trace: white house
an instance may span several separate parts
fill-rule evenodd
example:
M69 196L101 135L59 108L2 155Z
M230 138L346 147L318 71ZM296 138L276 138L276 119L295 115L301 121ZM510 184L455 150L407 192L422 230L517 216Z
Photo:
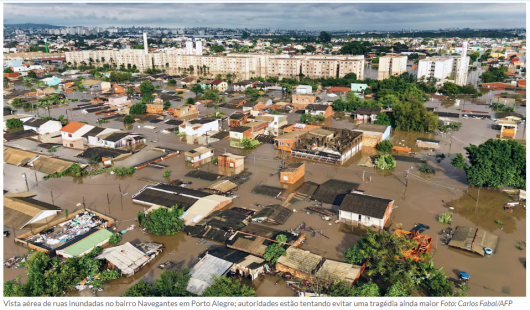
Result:
M105 144L104 143L100 136L102 136L110 133L119 131L119 129L107 128L100 127L96 126L82 136L85 139L84 143L89 145L92 146L102 146Z
M266 114L265 116L267 117L271 117L274 119L268 123L268 134L271 135L278 136L279 132L279 128L284 127L282 126L288 125L287 115ZM258 119L259 116L255 118Z
M61 122L57 121L41 119L33 118L28 120L23 123L24 129L24 130L28 130L32 129L36 131L38 133L42 135L43 134L59 132L61 130L62 126Z
M195 166L201 165L205 163L210 162L214 154L214 150L206 147L202 146L184 153L185 155L185 161Z
M339 208L339 220L343 223L354 226L369 227L378 230L382 230L390 218L392 211L394 202L393 200L367 195L355 193L352 193L345 196Z
M72 148L83 149L84 145L84 140L83 135L94 128L95 126L90 125L78 122L73 121L66 125L60 130L63 143L63 146Z
M37 70L46 69L41 65L32 65L28 66L24 66L12 67L13 72L18 73L22 76L26 76L29 71L33 70Z
M216 118L202 118L186 121L179 126L179 132L184 133L189 137L196 137L204 135L211 131L219 131L221 124L220 125L221 120Z
M120 96L118 97L109 97L108 105L112 106L125 105L131 103L127 96Z
M120 148L130 146L137 144L143 143L147 142L143 135L139 134L126 132L116 131L117 132L112 132L105 134L97 136L101 141L103 147L116 148Z
M296 94L311 94L313 93L312 86L308 85L298 85L296 88Z

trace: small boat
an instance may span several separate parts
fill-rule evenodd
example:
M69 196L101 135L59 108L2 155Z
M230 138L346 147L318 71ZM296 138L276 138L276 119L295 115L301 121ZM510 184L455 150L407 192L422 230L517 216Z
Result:
M128 232L128 230L123 230L119 233L124 234Z
M490 255L494 252L493 251L491 248L484 248L485 254Z

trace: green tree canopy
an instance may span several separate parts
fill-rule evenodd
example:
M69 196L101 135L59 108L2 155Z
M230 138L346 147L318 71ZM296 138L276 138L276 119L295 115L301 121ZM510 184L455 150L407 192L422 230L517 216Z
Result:
M174 79L169 79L167 83L167 85L173 86L177 84L177 81Z
M190 295L186 290L189 281L191 277L189 269L184 268L181 270L167 270L162 273L159 278L156 279L153 285L157 296L167 297L184 296L188 296Z
M30 70L29 72L28 70L27 77L30 78L36 79L37 77L36 71L35 73L33 70Z
M388 154L379 154L374 157L374 164L377 168L386 170L395 168L396 164L395 160L392 155Z
M125 115L123 120L124 124L131 124L135 122L133 117L132 116L128 114L129 115Z
M377 144L377 149L382 152L389 153L392 151L393 146L392 142L389 141L391 140L383 140Z
M167 109L171 108L171 102L169 101L165 101L163 105L164 109L165 110L169 110Z
M504 82L507 76L505 73L507 71L507 67L503 66L502 66L498 68L493 67L489 67L487 71L482 73L480 77L483 83L500 82Z
M184 222L181 218L183 214L183 209L173 206L171 209L167 208L160 208L146 214L145 216L143 212L138 213L139 221L140 225L144 227L151 233L157 235L174 235L180 231L185 227Z
M139 88L143 98L144 95L150 95L152 96L153 92L154 94L156 89L150 80L145 80L141 82Z
M226 276L222 276L217 278L214 283L203 292L202 296L205 297L255 297L256 295L255 291L253 288L246 285L242 285L238 279L233 279Z
M8 68L5 68L3 72L6 73L14 73L14 72L11 67L6 67Z
M150 284L146 283L145 283L143 279L140 279L137 283L131 286L124 292L123 297L149 297L154 296L153 289L153 288Z
M196 103L195 102L194 98L189 97L189 99L188 97L185 101L185 105L186 104L192 105Z
M201 97L206 100L210 100L214 101L214 102L219 100L219 95L217 90L207 90L203 96Z
M6 126L8 129L12 129L21 128L23 127L23 125L22 121L18 119L12 118L13 119L8 119L6 122Z
M457 157L452 159L452 165L458 168L463 168L466 173L468 183L472 186L481 186L496 187L513 186L517 188L526 188L526 149L519 142L512 140L489 139L488 141L478 146L472 144L468 147L463 148L467 151L468 158L470 164L466 164L464 158L461 154L457 154Z
M201 85L197 84L193 86L192 86L191 90L197 95L201 94L203 91L203 87L202 89Z
M321 31L319 36L319 40L322 42L326 43L331 41L332 37L331 34L325 31Z
M377 124L390 126L392 123L390 116L386 113L382 112L378 112L376 120L372 123Z
M283 247L283 246L277 243L271 243L267 248L264 255L264 259L270 262L274 265L275 265L277 261L280 256L284 256L286 255L286 251Z
M393 128L398 131L433 132L437 127L439 117L432 112L427 110L424 104L420 102L414 101L412 102L401 102L393 105L393 122L394 120Z
M147 105L141 102L140 102L135 104L130 107L129 114L134 115L146 114Z

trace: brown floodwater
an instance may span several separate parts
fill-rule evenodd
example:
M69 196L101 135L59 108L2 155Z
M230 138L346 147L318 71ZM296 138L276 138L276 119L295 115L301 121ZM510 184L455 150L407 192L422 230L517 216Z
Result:
M459 271L467 271L471 276L467 293L472 296L524 296L526 292L526 277L522 261L526 259L525 251L516 249L520 242L526 242L526 211L520 206L516 206L513 213L503 211L503 204L514 199L500 190L482 189L477 203L477 189L466 186L464 173L450 165L450 157L436 163L433 152L415 148L416 138L433 138L441 140L440 153L453 156L471 142L486 140L481 121L466 120L461 131L455 134L452 145L448 138L426 133L393 132L391 140L396 145L410 147L429 163L437 172L433 175L424 175L418 171L420 164L398 161L395 170L382 172L375 169L358 166L357 161L363 156L374 155L374 149L366 148L342 166L286 157L286 163L306 161L306 171L304 181L322 183L332 178L359 183L362 190L367 194L395 200L395 207L390 222L409 230L420 224L428 228L425 233L434 238L433 252L435 267L442 268L450 276L457 277ZM41 181L37 184L30 180L30 190L37 194L37 199L51 203L51 191L57 206L72 212L78 209L76 205L84 200L87 207L103 213L117 220L117 230L123 230L136 223L136 214L147 207L132 203L131 196L149 183L165 181L162 175L165 169L145 168L130 176L120 177L108 174L81 178L66 177ZM132 284L142 278L151 283L163 271L156 266L170 260L178 267L193 267L201 254L216 243L197 244L198 239L180 233L174 236L156 236L142 233L137 227L125 234L122 242L154 241L165 244L165 250L137 274L129 278L123 278L106 283L98 296L119 296ZM302 182L292 185L281 184L279 176L279 155L272 145L262 145L254 150L244 150L231 148L225 139L212 144L216 154L227 152L246 155L245 170L252 173L249 180L239 187L231 206L259 210L258 204L264 205L282 203L279 199L251 193L252 188L260 184L287 188L287 194L297 189ZM288 230L295 229L301 222L323 233L312 236L310 232L306 232L307 240L301 247L324 257L341 261L343 252L353 245L364 235L366 231L334 223L336 216L327 222L316 214L307 214L302 210L315 202L300 201L290 204L288 208L297 210L285 223L275 228ZM448 226L437 222L437 215L446 212L453 212L452 228L460 225L477 226L500 236L496 254L486 257L451 248L441 244L437 233ZM162 154L149 149L159 145L186 150L196 147L179 141L179 136L160 135L164 142L153 144L149 142L145 149L117 163L126 166L153 158ZM243 282L254 286L258 296L293 296L294 292L281 280L273 276L267 276L261 281ZM171 179L182 179L193 183L188 187L196 189L205 187L212 182L185 177L190 168L185 165L183 156L175 156L162 162L171 172ZM4 239L4 259L28 253L27 249L13 244L13 236ZM4 280L10 280L19 275L25 277L25 269L4 269ZM205 164L201 169L219 174L219 168L213 164ZM331 126L344 127L350 120L333 120ZM86 296L86 292L71 292L72 296ZM412 173L406 186L405 176L408 169ZM16 236L29 230L14 230ZM495 220L503 221L503 225L496 224ZM21 171L26 168L12 167ZM455 209L448 209L446 203Z

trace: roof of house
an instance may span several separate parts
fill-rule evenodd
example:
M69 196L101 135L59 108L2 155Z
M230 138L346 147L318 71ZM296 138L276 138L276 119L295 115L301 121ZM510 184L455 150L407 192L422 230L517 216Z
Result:
M40 155L40 154L29 151L23 150L18 149L9 147L5 147L3 153L4 162L11 165L18 166L23 166L27 164L30 160Z
M359 184L357 183L334 179L331 179L318 186L317 190L313 194L311 198L318 201L335 205L340 205L347 194L351 193L354 189L358 188Z
M325 111L330 107L329 105L317 104L308 104L305 109L311 111Z
M102 135L100 137L101 139L107 141L112 142L116 142L130 135L136 136L140 136L142 135L138 134L127 132L113 132L108 134Z
M309 131L310 134L325 136L329 136L334 134L334 132L333 131L321 128L315 128Z
M255 117L256 122L257 121L261 121L272 122L274 121L274 117L271 116L259 115Z
M251 235L272 240L276 240L276 237L280 235L284 235L287 239L286 243L290 244L299 238L290 232L275 229L270 226L261 225L254 222L252 222L240 230L240 232ZM258 218L257 214L254 214L254 218Z
M186 174L185 175L185 176L194 178L201 179L209 181L215 181L221 177L222 175L206 171L202 170L192 170Z
M305 165L305 163L289 163L285 168L280 171L283 172L294 172L300 168L301 167Z
M187 291L197 295L202 295L205 289L211 286L215 282L215 277L219 277L226 274L231 267L232 267L233 263L217 257L207 254L191 269L190 274L191 278L190 279L187 286Z
M255 269L263 266L267 262L263 259L258 257L241 251L226 247L218 247L208 251L208 254L224 260L238 265L244 268Z
M389 126L385 125L373 124L360 124L353 130L358 131L367 131L384 133Z
M78 122L72 121L61 129L60 131L62 132L73 133L80 129L81 128L86 125L86 124Z
M518 113L514 112L500 112L495 114L495 117L498 119L509 117L514 117L523 119L524 117L524 116Z
M169 193L164 191L160 191L149 187L133 198L140 202L167 207L169 208L178 205L179 208L183 208L185 210L189 209L194 203L198 201L198 198L181 195L174 193Z
M319 278L322 279L333 282L336 281L342 281L347 284L353 283L358 277L362 270L362 266L354 265L347 263L326 259L315 275Z
M58 158L51 157L45 156L41 156L33 162L33 169L43 173L49 174L53 174L57 172L63 172L69 168L73 163L73 162ZM80 165L83 167L85 165Z
M79 241L64 248L60 247L55 250L59 251L60 250L68 254L73 257L75 257L93 248L111 237L113 233L106 229L100 229Z
M123 150L107 148L99 147L91 147L86 149L82 152L76 155L76 157L82 158L89 159L94 155L96 155L102 158L104 157L107 158L115 158L124 154L129 154L132 152Z
M443 112L435 111L434 114L439 116L440 117L460 118L460 114L459 113Z
M164 123L170 125L174 125L178 126L180 125L185 121L180 120L172 119L167 121Z
M230 128L230 131L233 132L241 133L251 130L251 128L247 126L236 126L238 127L234 127Z
M235 208L222 211L215 211L209 215L199 222L199 224L205 224L209 226L221 229L225 231L234 230L239 230L245 227L248 223L247 218L254 213L252 210L247 210L239 208ZM238 210L243 210L248 212L242 212Z
M305 274L311 275L315 270L322 259L322 257L318 255L300 249L295 247L289 247L286 252L286 256L280 256L277 261L277 263Z
M287 189L260 184L258 185L252 189L252 193L264 195L276 198L280 196Z
M244 159L245 157L246 156L231 154L233 153L225 153L221 155L219 156L221 156L233 159Z
M272 205L263 208L256 213L255 217L258 218L262 217L279 224L284 224L287 220L293 213L293 211L280 205Z
M89 131L83 135L82 136L83 138L94 137L95 137L106 129L106 128L96 126Z
M131 243L127 242L122 245L104 249L101 254L96 257L96 259L105 259L116 267L124 274L132 274L150 260L150 257L145 253L134 246Z
M25 130L9 133L4 134L4 139L7 141L11 141L28 138L36 136L40 136L39 135L35 130L31 129L29 130Z
M212 149L202 146L197 148L196 148L192 150L185 152L185 154L198 155L207 153L212 151Z
M376 218L381 219L383 218L386 211L389 203L394 200L361 194L351 193L353 194L347 194L340 205L339 210L345 211Z
M17 229L21 229L24 227L41 212L51 210L59 212L59 208L55 206L32 198L37 195L30 192L21 192L19 193L4 195L3 203L4 205L4 215L3 222L5 226L11 227Z
M498 240L498 236L497 236L479 228L464 226L458 226L455 230L454 234L451 240L448 245L454 247L474 252L483 256L485 255L484 248L491 248L494 252L497 246Z
M49 120L37 118L33 118L28 120L23 123L24 126L36 127L37 128L48 122Z
M359 107L355 112L355 114L360 115L366 115L377 114L382 111L381 110L380 108L371 108Z
M205 124L210 123L216 121L216 122L220 120L216 118L201 118L199 119L195 119L188 121L191 124Z
M246 116L248 116L248 114L240 113L235 113L229 116L229 118L234 120L238 120L242 119Z

